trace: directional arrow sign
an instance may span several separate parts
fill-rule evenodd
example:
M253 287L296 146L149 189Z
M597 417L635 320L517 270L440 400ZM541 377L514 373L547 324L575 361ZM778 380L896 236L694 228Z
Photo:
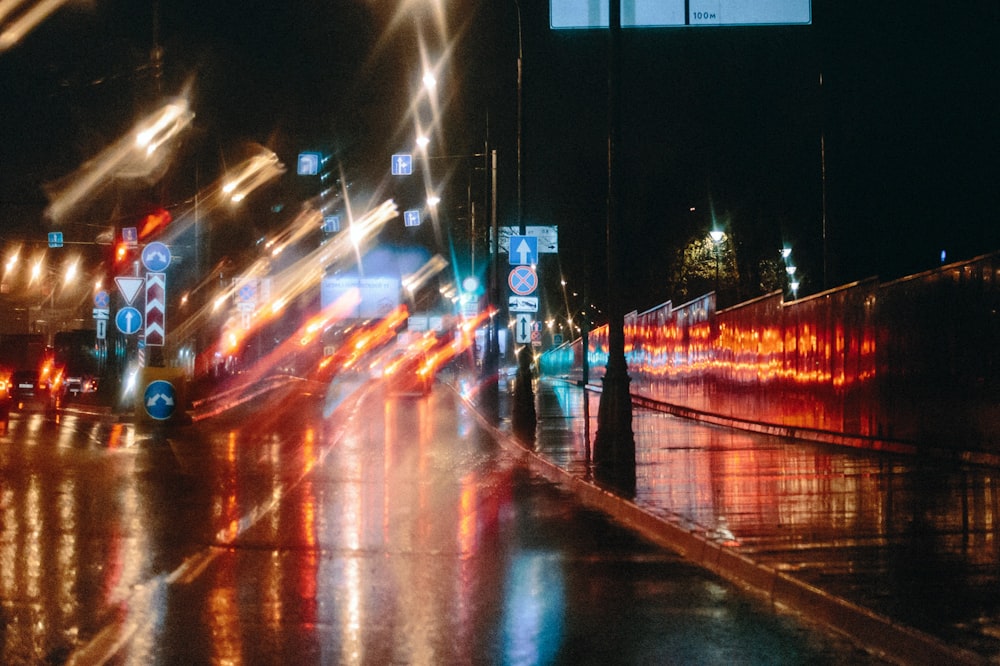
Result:
M115 320L118 330L124 334L129 335L136 333L142 326L142 314L135 308L130 306L122 308L117 312Z
M512 265L530 265L538 263L538 238L534 236L511 236L509 243L509 263Z
M171 261L171 253L167 245L161 242L151 242L145 246L141 254L141 259L143 264L147 270L155 272L161 272L167 268Z
M158 420L165 420L172 416L176 408L176 392L173 384L164 380L154 380L146 387L143 397L143 404L148 415L152 418Z
M527 344L531 342L532 319L530 314L517 314L515 328L515 341L519 344Z
M395 154L392 156L391 169L392 175L412 175L412 154Z

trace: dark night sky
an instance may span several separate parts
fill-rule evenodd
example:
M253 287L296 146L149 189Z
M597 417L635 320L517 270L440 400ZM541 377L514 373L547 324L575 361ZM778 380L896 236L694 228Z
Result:
M775 254L783 242L791 243L810 292L822 288L823 218L820 137L825 137L828 287L873 275L887 279L936 266L943 248L954 261L1000 248L997 176L1000 57L997 52L1000 4L982 0L942 8L920 3L813 0L813 26L626 31L624 38L622 106L626 257L629 307L645 308L672 297L661 283L674 248L709 229L709 210L726 220L747 255ZM159 42L164 48L163 90L174 94L193 78L196 130L188 145L202 179L249 141L269 145L291 166L298 151L319 146L338 154L355 185L377 181L410 129L402 117L419 58L411 14L390 29L391 11L404 3L354 0L290 0L284 3L159 0ZM155 100L156 81L147 65L153 38L152 4L100 1L64 8L23 43L1 55L0 238L8 240L50 228L38 218L42 183L65 174L123 131ZM604 32L553 32L548 29L548 2L522 2L524 38L524 211L529 224L559 224L562 268L572 282L600 275L606 182L607 56ZM501 153L501 223L511 223L514 212L514 2L448 1L450 33L461 36L441 85L447 92L443 123L448 153L479 152L488 132ZM182 200L192 195L191 165L177 166L155 192L163 200ZM434 49L431 14L419 16Z

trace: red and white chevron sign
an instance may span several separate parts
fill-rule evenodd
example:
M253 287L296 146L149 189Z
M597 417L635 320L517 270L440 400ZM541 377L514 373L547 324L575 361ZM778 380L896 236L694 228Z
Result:
M165 273L147 273L145 284L145 345L150 346L163 346L165 335L165 311L166 307L165 288Z

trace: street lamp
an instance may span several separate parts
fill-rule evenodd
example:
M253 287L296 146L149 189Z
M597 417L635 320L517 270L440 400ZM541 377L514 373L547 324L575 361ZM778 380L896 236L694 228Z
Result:
M709 232L709 237L713 244L716 261L716 267L715 284L716 298L718 299L720 276L720 243L724 240L726 235L722 230L714 229Z

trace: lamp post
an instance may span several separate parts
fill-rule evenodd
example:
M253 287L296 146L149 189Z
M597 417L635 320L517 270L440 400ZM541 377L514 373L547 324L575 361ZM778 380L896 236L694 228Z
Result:
M718 295L720 283L720 244L725 238L725 234L722 230L714 229L709 232L709 236L713 244L716 262L715 283L716 298L718 301Z
M635 439L632 429L632 403L629 388L630 381L625 354L624 318L625 312L623 300L617 297L620 286L620 249L621 168L618 154L621 132L620 103L621 31L621 0L610 0L609 12L608 115L608 183L606 229L606 240L608 303L608 362L602 385L598 416L598 427L594 442L595 476L626 494L634 494L636 481Z

